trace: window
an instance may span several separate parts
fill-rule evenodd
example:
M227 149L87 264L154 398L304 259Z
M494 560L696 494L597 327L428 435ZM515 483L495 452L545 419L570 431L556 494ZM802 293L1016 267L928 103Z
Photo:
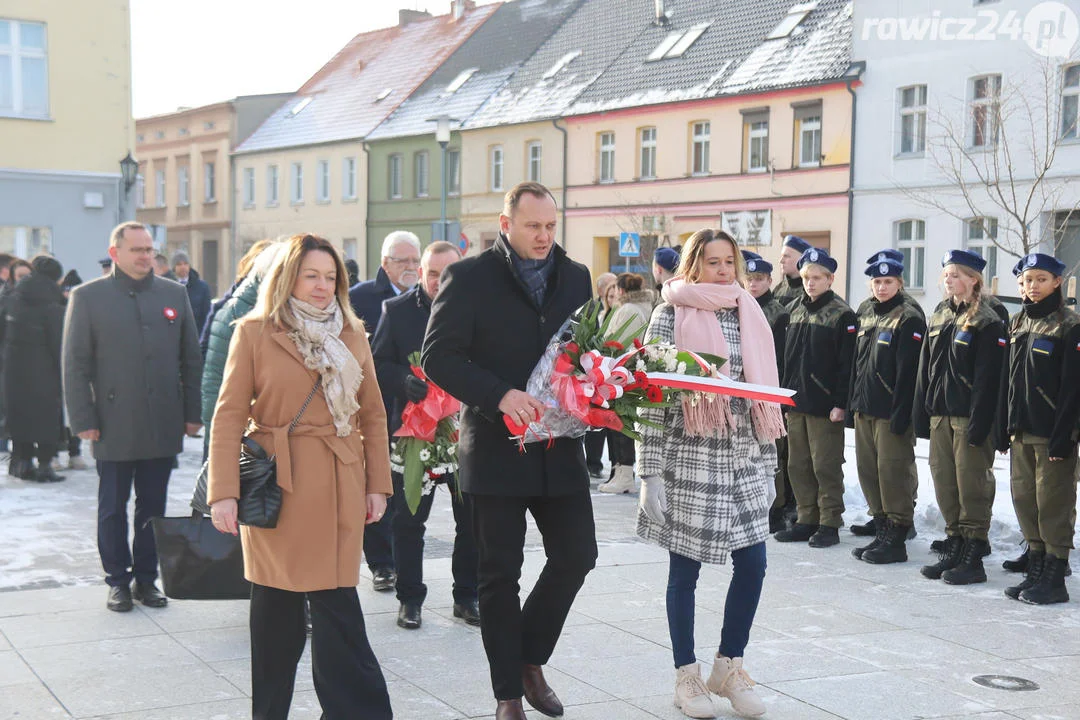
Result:
M30 118L47 118L49 114L49 96L46 42L46 27L44 23L22 22L0 19L0 115Z
M304 97L289 110L288 117L294 117L297 115L310 105L314 98L312 97Z
M1061 139L1069 139L1074 140L1080 138L1080 64L1065 67L1063 78L1063 88L1061 105L1062 112Z
M972 78L970 116L971 120L970 143L972 147L986 147L996 145L998 136L998 128L1000 116L1000 105L1001 75L986 75Z
M255 169L249 167L243 169L243 202L245 207L253 207L255 204Z
M343 238L343 252L345 259L357 260L357 238Z
M189 130L186 128L179 128L177 133L179 137L189 136Z
M657 61L672 58L681 57L709 27L711 23L699 23L686 30L669 33L651 53L647 56L646 61Z
M490 151L490 182L492 191L503 191L503 159L503 149L501 145L499 146L493 146Z
M155 139L159 140L163 140L165 137L165 133L163 130L159 130L155 132Z
M52 229L46 226L41 227L0 225L0 252L5 252L20 257L31 257L40 253L51 253Z
M388 193L389 199L400 199L402 196L402 183L403 159L400 154L391 154L388 159Z
M925 152L926 141L927 99L927 85L918 85L899 89L899 100L900 154L920 154Z
M343 199L350 200L355 200L357 197L357 165L355 157L346 157L343 162L342 189Z
M707 175L710 171L710 148L711 126L709 121L695 122L692 126L692 145L691 174L696 175Z
M998 222L996 218L988 217L969 218L965 223L966 231L965 243L968 250L977 254L984 258L988 262L984 271L984 277L989 278L995 277L997 273L997 260L998 248L995 242L998 234Z
M330 200L330 172L329 161L324 160L320 160L317 165L317 202L322 203L328 203Z
M769 156L769 116L767 112L757 112L743 115L744 152L745 172L763 172L768 170Z
M798 27L807 16L817 5L816 0L791 7L788 13L767 37L766 40L781 39L789 36L796 27Z
M599 182L604 183L610 183L615 181L615 134L610 132L598 133L599 151L599 161L598 172Z
M894 232L897 248L903 255L904 273L903 278L905 286L914 289L923 289L923 279L925 272L925 223L921 220L904 220L894 223Z
M555 77L560 71L564 69L576 58L581 55L581 50L577 50L566 53L558 60L546 71L542 77L543 80L549 80Z
M155 173L155 207L161 208L166 206L166 175L164 170L157 170Z
M414 173L415 197L420 198L428 197L430 193L430 170L429 153L426 151L421 151L414 154Z
M267 206L277 206L279 202L279 169L277 165L270 165L267 169Z
M386 88L379 92L375 99L375 102L378 103L386 99L393 92L393 88Z
M137 134L136 139L137 144L140 144L145 142L145 138L144 134L139 133L141 134Z
M448 182L448 195L459 195L461 186L460 177L460 150L449 150L447 154Z
M639 179L656 179L656 154L657 132L655 127L641 128L640 135L640 150Z
M542 143L538 141L532 141L527 144L528 180L534 182L541 182L542 168Z
M215 123L212 121L205 121L203 124L203 131L212 131L215 127Z
M204 202L214 202L216 199L215 164L211 162L205 162L203 166L204 172Z
M445 89L441 95L443 97L447 97L454 94L458 90L477 72L478 68L474 67L465 70L458 74L450 84Z
M141 209L145 207L146 194L145 179L141 172L136 176L135 193L136 209Z
M177 169L178 191L178 205L182 207L188 206L190 202L189 173L189 168L185 166Z
M816 167L820 166L822 159L821 149L822 145L821 131L822 125L822 107L819 102L811 105L795 108L795 128L797 160L795 164L799 167Z
M293 204L302 204L304 200L303 166L300 162L291 163L290 190L290 202Z

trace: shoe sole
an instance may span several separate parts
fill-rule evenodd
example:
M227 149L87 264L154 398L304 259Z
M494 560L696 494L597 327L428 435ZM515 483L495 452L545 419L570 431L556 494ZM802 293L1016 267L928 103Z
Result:
M968 580L958 581L954 579L944 577L944 573L942 577L943 582L950 585L958 586L987 583L987 579L985 575L980 578L976 578L972 580Z
M701 719L716 718L717 714L715 711L715 703L714 705L714 709L709 715L701 714L692 714L686 710L676 701L673 703L676 708L686 716L688 717Z
M896 559L888 558L890 559L875 560L872 556L868 558L864 555L861 559L868 564L882 565L889 564L896 564L903 563L908 561L908 557L905 555L901 558Z
M473 618L467 617L462 613L455 610L453 613L454 618L463 620L467 624L473 626L480 626L480 622L479 618Z
M399 620L397 623L398 627L408 630L416 630L421 628L421 623L417 623L415 624L406 622Z
M1046 602L1036 602L1026 598L1021 594L1018 599L1028 605L1039 606L1057 604L1068 603L1070 600L1069 596L1065 596L1060 598L1053 598Z

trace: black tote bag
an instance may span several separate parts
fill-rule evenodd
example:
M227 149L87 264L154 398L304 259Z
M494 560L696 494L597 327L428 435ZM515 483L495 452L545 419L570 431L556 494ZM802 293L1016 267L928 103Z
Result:
M209 517L194 511L190 516L153 518L152 523L165 595L171 599L194 600L226 600L250 598L251 585L244 577L242 548L239 536L224 534L214 528Z

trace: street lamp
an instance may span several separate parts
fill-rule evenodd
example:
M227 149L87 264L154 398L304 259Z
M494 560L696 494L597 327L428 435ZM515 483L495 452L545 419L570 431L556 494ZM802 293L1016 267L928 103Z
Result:
M436 122L435 138L441 149L441 187L440 240L448 240L447 212L448 176L447 160L448 152L447 147L451 139L451 123L458 123L457 119L445 114L428 120L428 122Z
M138 169L138 162L134 159L129 151L125 157L120 162L121 171L124 188L126 194L135 183L137 179Z

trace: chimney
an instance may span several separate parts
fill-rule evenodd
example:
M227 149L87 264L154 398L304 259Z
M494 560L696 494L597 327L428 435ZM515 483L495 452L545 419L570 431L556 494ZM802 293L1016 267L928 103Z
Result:
M454 22L461 20L467 11L475 10L476 5L474 0L451 0L451 13L452 19Z
M420 11L405 9L399 9L399 27L404 27L411 23L428 19L432 17L428 11Z
M655 14L656 16L655 21L658 26L666 26L669 21L666 12L666 5L665 0L654 0L655 4Z

